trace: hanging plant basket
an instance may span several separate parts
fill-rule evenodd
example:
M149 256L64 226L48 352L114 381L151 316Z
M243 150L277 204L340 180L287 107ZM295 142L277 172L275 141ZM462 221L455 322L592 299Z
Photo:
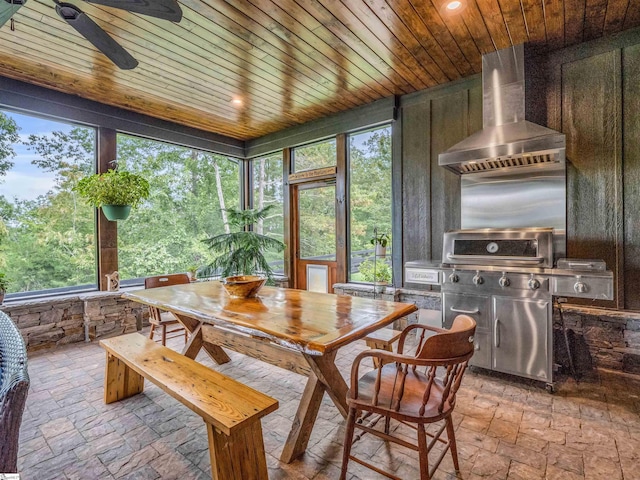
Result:
M106 218L110 221L126 220L129 216L132 207L129 205L103 205L101 208Z
M131 209L137 207L143 199L148 198L150 194L148 181L141 176L126 171L109 169L106 173L95 174L82 178L72 189L84 198L88 204L102 209L105 216L109 221L123 220L128 217Z

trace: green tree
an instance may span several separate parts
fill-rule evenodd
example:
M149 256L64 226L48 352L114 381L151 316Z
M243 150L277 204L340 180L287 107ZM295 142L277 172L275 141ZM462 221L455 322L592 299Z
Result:
M220 213L220 208L239 206L239 161L219 155L146 139L118 134L118 163L119 167L146 176L151 184L151 195L127 221L119 223L119 266L122 279L181 271L185 271L193 265L203 266L208 263L210 255L202 240L218 233L228 231L228 223Z
M20 129L13 118L0 111L0 177L4 176L10 169L14 165L12 160L15 156L14 144L19 143L19 133Z
M36 156L30 162L43 171L54 173L54 185L52 190L35 200L18 200L0 205L0 210L8 225L8 241L4 247L7 275L11 280L11 291L26 291L96 283L95 270L94 208L86 206L71 189L80 177L90 172L94 163L94 140L95 132L91 129L75 127L68 134L58 131L51 134L30 135L25 144Z

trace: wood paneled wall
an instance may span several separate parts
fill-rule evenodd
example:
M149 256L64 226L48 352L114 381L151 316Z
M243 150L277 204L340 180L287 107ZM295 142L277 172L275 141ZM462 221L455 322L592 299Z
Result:
M636 31L610 39L605 39L555 53L547 59L551 74L549 84L549 125L566 133L568 166L567 171L567 251L569 257L602 258L614 273L615 301L596 303L607 308L640 310L640 238L637 234L640 223L640 131L640 37Z
M461 82L455 82L443 88L433 89L401 98L402 132L402 180L403 216L402 220L404 261L419 260L437 260L441 258L443 232L460 227L460 181L458 176L438 166L438 154L482 127L482 98L480 77L476 76Z
M616 299L610 302L587 302L599 306L618 309L640 310L640 31L631 31L612 37L561 50L540 59L539 71L547 71L546 124L567 134L567 248L569 257L604 259L614 274ZM482 97L480 79L475 77L401 98L402 140L402 197L403 261L420 260L440 260L443 232L460 226L459 178L437 165L437 155L466 136L481 128Z

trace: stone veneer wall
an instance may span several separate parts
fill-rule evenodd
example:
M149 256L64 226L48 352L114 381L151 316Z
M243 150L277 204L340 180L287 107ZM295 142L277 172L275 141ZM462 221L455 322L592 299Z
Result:
M573 305L563 304L563 314L575 365L579 373L584 373L595 368L601 368L640 375L640 312L619 311ZM387 287L382 294L376 294L375 298L416 304L420 309L441 310L441 298L439 292L393 288ZM555 361L568 370L568 360L558 312L554 309L554 339ZM334 289L335 293L361 297L374 298L372 286L359 284L335 284ZM407 324L417 322L417 313L395 323L394 328L401 329Z
M29 351L35 351L60 345L88 340L93 340L140 330L148 314L147 308L140 304L123 298L121 292L94 292L85 294L69 296L9 302L5 302L0 307L17 325L22 334Z

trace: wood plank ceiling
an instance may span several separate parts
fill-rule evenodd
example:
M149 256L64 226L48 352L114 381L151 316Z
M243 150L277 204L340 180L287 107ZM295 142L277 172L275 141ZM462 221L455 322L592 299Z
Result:
M177 24L77 0L71 0L100 25L140 62L136 69L125 71L117 68L55 13L53 0L30 0L14 14L15 31L8 21L0 30L0 75L21 80L243 140L254 138L386 97L413 92L481 72L481 54L527 41L549 51L640 25L640 0L468 0L461 14L446 14L439 0L179 0L184 18Z

